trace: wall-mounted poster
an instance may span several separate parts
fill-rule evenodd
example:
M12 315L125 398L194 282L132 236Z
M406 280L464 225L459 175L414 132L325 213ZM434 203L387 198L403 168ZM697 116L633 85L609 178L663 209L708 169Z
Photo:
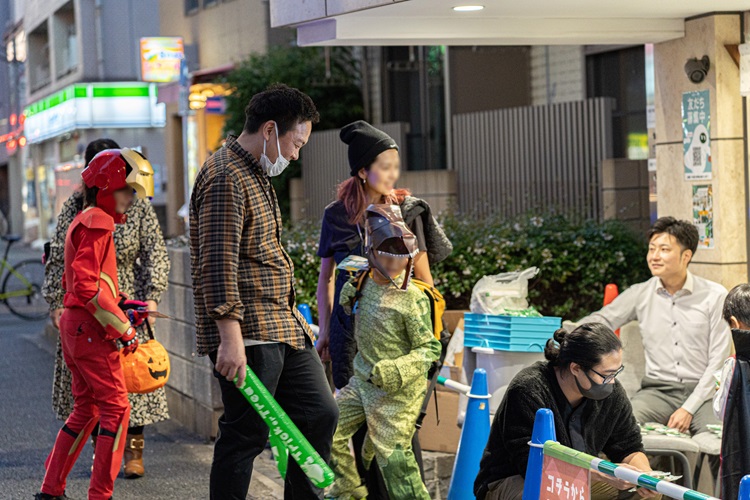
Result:
M699 234L699 248L709 249L713 249L715 244L713 220L714 222L713 209L713 194L712 185L697 185L693 186L693 224L697 227Z
M682 109L684 168L686 181L698 180L712 180L712 169L710 143L710 90L703 90L683 93Z

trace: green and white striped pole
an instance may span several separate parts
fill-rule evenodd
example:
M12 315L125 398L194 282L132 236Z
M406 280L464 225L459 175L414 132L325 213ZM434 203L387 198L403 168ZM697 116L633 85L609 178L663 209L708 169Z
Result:
M441 385L456 392L468 395L470 393L471 387L457 382L442 376L438 376L437 382Z
M572 449L553 441L547 441L543 446L544 455L552 457L572 465L585 469L591 469L612 476L630 483L662 494L669 497L680 500L720 500L716 498L640 472Z

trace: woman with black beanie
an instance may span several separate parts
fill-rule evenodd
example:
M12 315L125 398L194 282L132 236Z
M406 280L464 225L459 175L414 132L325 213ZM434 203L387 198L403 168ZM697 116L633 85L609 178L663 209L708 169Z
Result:
M357 350L350 316L346 315L339 303L340 292L347 280L347 273L341 272L335 277L335 268L345 258L351 255L364 256L364 216L366 208L373 203L384 203L400 205L404 220L411 231L416 235L419 249L414 265L414 277L429 284L434 284L429 266L445 259L452 252L452 245L434 218L428 203L412 196L409 190L395 188L400 174L399 146L392 137L364 121L358 121L341 128L340 138L348 147L349 178L337 187L337 200L326 208L323 219L318 254L322 259L317 293L320 333L316 347L323 361L332 361L333 383L339 389L347 385L353 373L352 363ZM389 498L377 466L366 471L362 465L360 454L366 431L365 425L353 438L355 453L360 474L368 487L368 499L373 500ZM421 469L421 451L416 432L411 445Z

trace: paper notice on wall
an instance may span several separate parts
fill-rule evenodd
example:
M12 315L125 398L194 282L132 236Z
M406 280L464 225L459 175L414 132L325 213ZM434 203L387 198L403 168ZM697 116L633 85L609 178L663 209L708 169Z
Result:
M712 180L712 170L710 140L710 90L703 90L683 93L682 106L684 169L686 181L698 180Z
M713 249L715 244L714 229L713 194L712 185L697 185L693 186L693 222L698 230L699 236L699 248L709 249Z
M740 56L740 94L743 96L750 96L750 44L746 43L739 46Z

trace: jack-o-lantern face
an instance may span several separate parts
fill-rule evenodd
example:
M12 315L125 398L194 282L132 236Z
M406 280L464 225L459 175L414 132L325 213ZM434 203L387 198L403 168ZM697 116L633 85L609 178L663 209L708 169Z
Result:
M150 375L155 380L162 378L166 378L168 374L168 363L166 358L162 356L154 357L153 356L148 359L147 363Z

